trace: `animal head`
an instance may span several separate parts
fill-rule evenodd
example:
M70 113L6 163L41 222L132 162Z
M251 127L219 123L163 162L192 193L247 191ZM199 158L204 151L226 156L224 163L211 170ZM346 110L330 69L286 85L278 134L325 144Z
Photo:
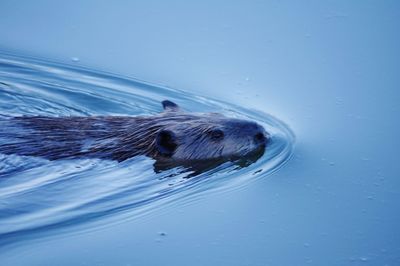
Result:
M164 158L168 158L177 161L225 159L240 158L259 152L263 152L269 140L269 136L262 126L254 122L240 119L226 117L220 114L211 113L199 114L195 114L187 113L181 110L178 105L170 101L163 101L162 103L165 111L162 114L162 118L166 121L164 126L161 127L156 136L155 145L157 150Z

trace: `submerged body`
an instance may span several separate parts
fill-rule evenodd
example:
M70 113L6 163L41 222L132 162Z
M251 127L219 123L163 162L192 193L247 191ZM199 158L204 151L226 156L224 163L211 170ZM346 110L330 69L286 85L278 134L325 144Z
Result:
M0 153L42 157L51 160L77 158L97 158L121 161L139 155L145 155L153 158L158 162L166 162L170 164L185 164L189 162L213 160L227 160L244 157L256 153L263 153L268 140L268 135L262 127L254 122L237 119L229 118L219 114L193 114L182 111L176 104L169 101L163 101L164 111L158 115L150 116L126 117L120 116L74 117L60 117L26 116L9 118L0 120Z

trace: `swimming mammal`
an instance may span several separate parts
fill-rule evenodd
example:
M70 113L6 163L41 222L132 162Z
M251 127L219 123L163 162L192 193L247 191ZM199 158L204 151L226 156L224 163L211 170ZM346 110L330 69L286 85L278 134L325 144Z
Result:
M0 119L0 153L42 157L51 160L78 158L96 158L116 160L120 162L138 155L144 155L153 158L160 164L182 165L214 160L225 161L263 153L268 141L269 136L262 126L254 122L233 118L229 118L217 113L189 113L184 111L176 104L167 100L162 102L164 111L156 115L131 117L125 116L54 117L36 116L23 116L6 119Z

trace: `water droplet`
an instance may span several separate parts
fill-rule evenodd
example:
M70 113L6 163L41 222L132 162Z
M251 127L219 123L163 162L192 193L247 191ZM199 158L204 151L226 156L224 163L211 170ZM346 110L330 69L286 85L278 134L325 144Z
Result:
M335 104L337 105L341 105L343 103L343 99L339 97L336 97L335 100Z
M168 234L165 232L161 231L157 233L159 234L157 235L161 236L165 236Z
M368 258L366 257L360 257L359 259L361 260L359 261L366 262L368 261Z
M71 61L75 62L79 62L81 60L77 57L71 57Z

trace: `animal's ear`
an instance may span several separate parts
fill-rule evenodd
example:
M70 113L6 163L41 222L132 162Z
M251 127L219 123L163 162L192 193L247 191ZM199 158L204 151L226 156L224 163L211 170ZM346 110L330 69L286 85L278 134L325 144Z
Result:
M162 130L157 134L156 141L156 147L158 151L162 154L167 156L171 156L175 150L177 146L175 134L172 131L168 130Z
M181 110L179 106L175 103L171 101L167 100L163 100L165 101L162 101L162 104L165 111L179 111Z

